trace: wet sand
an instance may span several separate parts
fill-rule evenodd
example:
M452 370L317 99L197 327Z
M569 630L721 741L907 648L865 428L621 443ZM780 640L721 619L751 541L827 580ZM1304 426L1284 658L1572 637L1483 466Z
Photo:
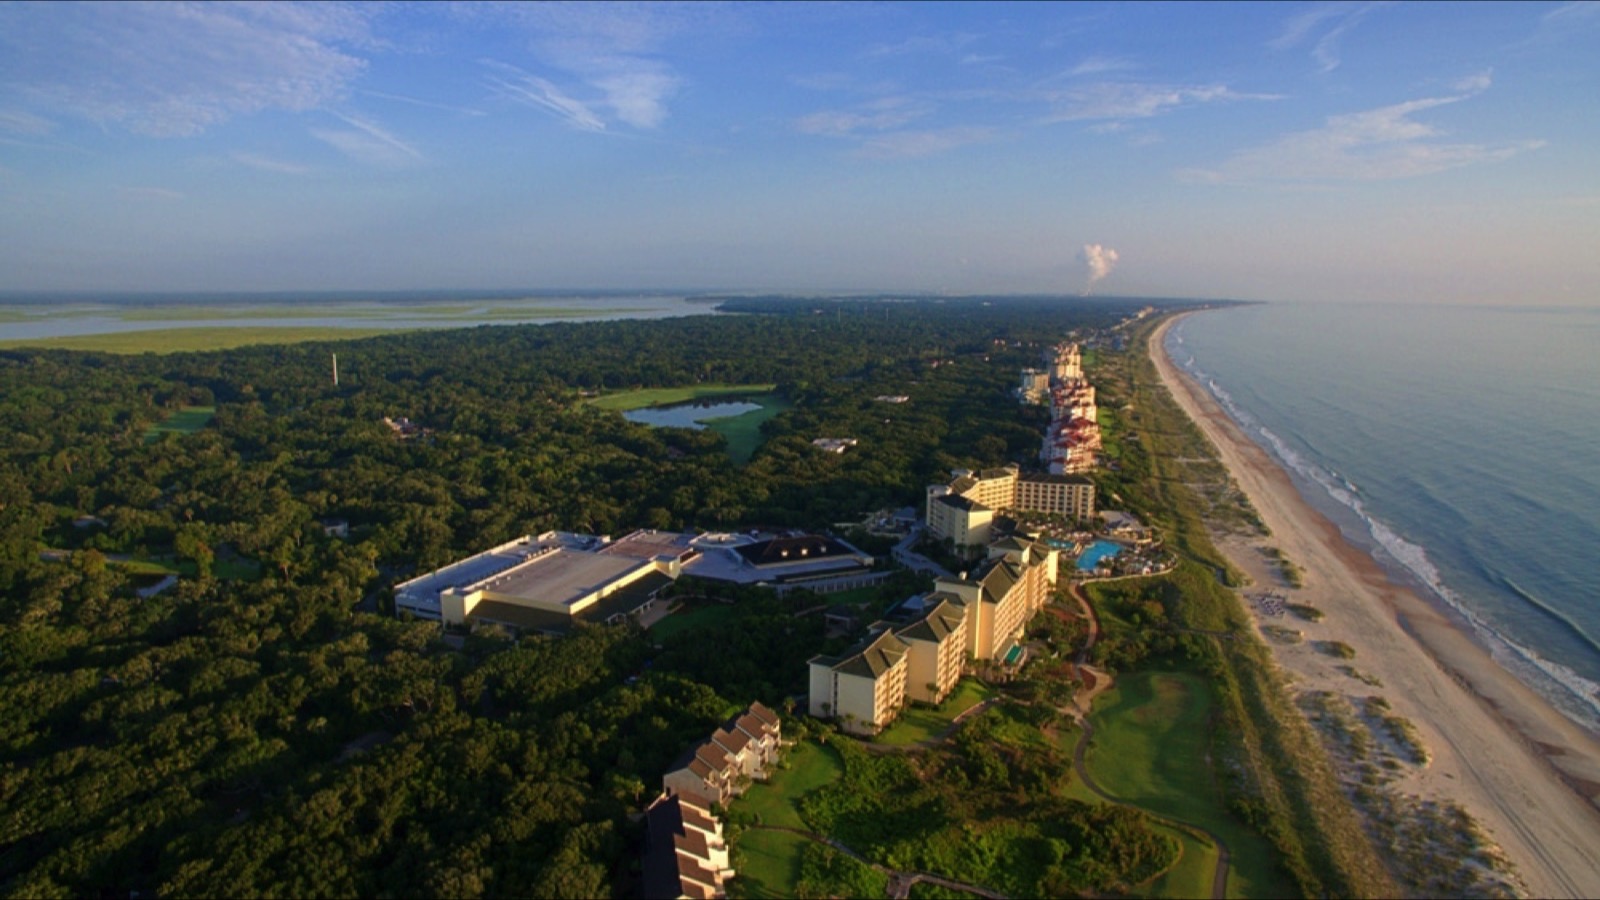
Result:
M1531 896L1539 897L1597 897L1600 891L1600 743L1501 667L1438 606L1391 580L1372 557L1346 541L1332 522L1304 501L1284 470L1236 426L1211 395L1168 360L1162 341L1173 320L1163 323L1152 338L1150 353L1169 392L1218 450L1220 458L1271 531L1270 537L1213 536L1221 550L1253 580L1252 590L1271 589L1288 595L1289 602L1314 605L1326 614L1320 623L1292 622L1307 640L1291 645L1268 642L1277 661L1300 689L1337 691L1355 700L1377 693L1417 727L1435 759L1397 782L1399 790L1426 798L1449 798L1471 813L1512 861ZM1302 588L1287 588L1261 549L1275 546L1304 571ZM1352 660L1335 659L1314 649L1316 641L1341 641L1357 650ZM1356 679L1340 668L1350 666L1381 682L1381 688Z

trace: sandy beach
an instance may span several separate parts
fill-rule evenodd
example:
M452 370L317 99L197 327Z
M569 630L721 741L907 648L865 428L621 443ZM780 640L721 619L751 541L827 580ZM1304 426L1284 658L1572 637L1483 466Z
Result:
M1298 689L1337 692L1356 702L1377 693L1414 724L1433 755L1431 764L1407 773L1395 788L1424 799L1450 799L1474 816L1514 864L1529 895L1537 897L1600 897L1600 743L1504 670L1440 609L1389 578L1375 560L1346 541L1334 525L1304 501L1282 468L1243 434L1207 392L1182 373L1166 356L1162 342L1171 319L1156 331L1150 353L1169 392L1217 448L1221 459L1271 531L1270 537L1214 534L1220 548L1253 582L1247 593L1269 588L1326 613L1321 622L1293 622L1306 639L1297 645L1269 641L1275 657ZM1274 546L1304 571L1302 587L1289 588L1262 549ZM1321 641L1340 641L1355 649L1354 659L1338 660L1314 648ZM1352 667L1370 680L1352 677Z

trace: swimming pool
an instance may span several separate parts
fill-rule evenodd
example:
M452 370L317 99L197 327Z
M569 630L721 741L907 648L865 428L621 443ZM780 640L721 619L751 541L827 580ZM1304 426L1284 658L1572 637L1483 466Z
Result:
M1111 541L1099 540L1086 547L1079 556L1076 563L1078 570L1085 572L1093 571L1102 559L1116 556L1123 549L1122 545Z

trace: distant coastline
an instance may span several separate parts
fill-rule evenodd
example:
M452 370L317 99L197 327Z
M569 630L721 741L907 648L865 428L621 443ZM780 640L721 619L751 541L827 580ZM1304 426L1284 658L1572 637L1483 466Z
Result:
M1219 535L1218 543L1231 560L1259 582L1266 578L1257 545L1277 545L1306 570L1305 590L1292 591L1328 614L1318 634L1352 645L1362 670L1385 688L1382 693L1419 725L1437 759L1407 790L1455 799L1486 825L1516 861L1534 895L1594 896L1600 889L1600 850L1591 837L1600 831L1600 742L1506 671L1457 622L1415 592L1393 582L1373 557L1347 541L1336 526L1307 502L1278 462L1243 432L1212 395L1169 357L1163 339L1179 316L1163 322L1151 338L1150 353L1168 390L1217 448L1224 463L1271 530L1271 536L1252 540ZM1328 690L1355 696L1371 690L1335 673L1336 667L1302 647L1274 646L1274 654L1301 690Z

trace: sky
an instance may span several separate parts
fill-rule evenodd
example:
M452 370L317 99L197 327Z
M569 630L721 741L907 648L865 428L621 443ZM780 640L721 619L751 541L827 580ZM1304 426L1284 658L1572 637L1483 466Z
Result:
M1042 293L1325 301L1600 305L1600 3L1081 3L297 4L0 2L0 291L123 292L470 289Z

